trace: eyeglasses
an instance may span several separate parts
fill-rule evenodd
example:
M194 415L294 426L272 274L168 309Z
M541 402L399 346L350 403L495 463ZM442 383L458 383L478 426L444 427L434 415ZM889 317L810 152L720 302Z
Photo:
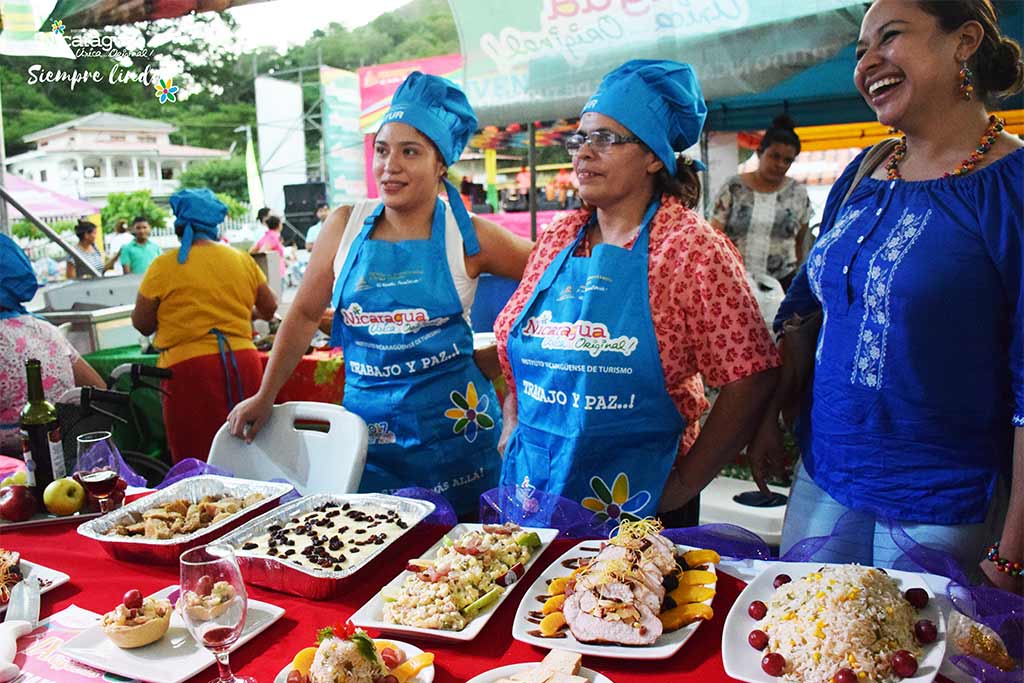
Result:
M575 155L585 144L589 143L592 149L599 153L607 152L611 146L642 142L639 138L621 135L607 130L597 130L586 134L577 133L567 136L563 143L564 147L570 155Z

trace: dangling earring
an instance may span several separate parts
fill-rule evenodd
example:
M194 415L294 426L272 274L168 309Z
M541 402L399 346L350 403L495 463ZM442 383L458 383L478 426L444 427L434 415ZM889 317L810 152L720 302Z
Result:
M966 62L963 62L962 67L959 73L959 82L960 80L959 92L963 100L968 101L972 100L972 94L974 90L973 81L973 74Z

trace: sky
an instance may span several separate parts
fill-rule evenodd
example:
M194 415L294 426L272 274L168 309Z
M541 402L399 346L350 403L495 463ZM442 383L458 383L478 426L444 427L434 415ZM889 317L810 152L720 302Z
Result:
M350 29L365 25L381 14L391 11L409 2L409 0L272 0L236 7L228 10L240 26L241 46L243 50L265 45L277 47L281 53L290 45L305 42L315 29L334 23L339 23Z

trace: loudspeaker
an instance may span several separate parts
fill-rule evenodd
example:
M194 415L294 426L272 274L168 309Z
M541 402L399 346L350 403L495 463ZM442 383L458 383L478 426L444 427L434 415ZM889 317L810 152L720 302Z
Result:
M290 223L303 232L316 221L315 214L316 205L321 202L326 201L326 187L324 182L311 182L301 184L287 185L283 187L285 202L284 210L286 219Z

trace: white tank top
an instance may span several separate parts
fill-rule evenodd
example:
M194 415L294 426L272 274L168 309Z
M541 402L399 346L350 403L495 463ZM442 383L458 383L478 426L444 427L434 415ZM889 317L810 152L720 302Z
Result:
M450 208L445 201L445 245L448 264L463 310L464 319L470 324L470 310L476 295L478 279L470 277L466 271L463 238ZM333 268L336 282L340 274L353 242L358 235L367 216L371 214L382 201L378 199L367 199L354 203L350 217L346 225L340 245L335 256Z

